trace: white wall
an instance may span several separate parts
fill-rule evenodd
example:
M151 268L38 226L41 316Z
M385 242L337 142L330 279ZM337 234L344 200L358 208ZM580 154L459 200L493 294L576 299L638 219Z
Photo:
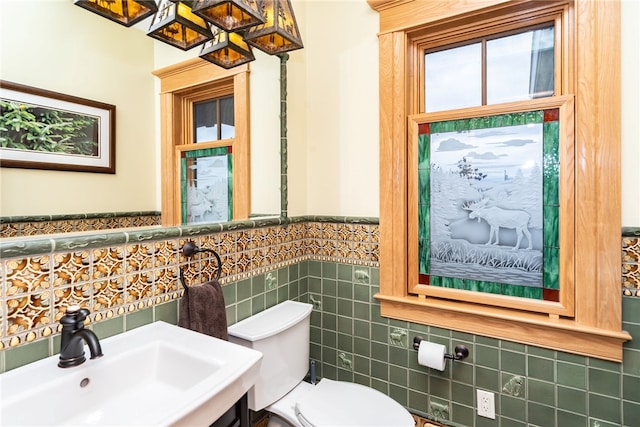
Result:
M640 86L638 76L640 76L640 25L640 0L623 0L621 4L621 18L622 44L621 48L622 68L621 72L622 88L622 226L640 227Z
M307 73L305 78L296 76L291 79L296 85L290 85L290 126L301 141L290 141L290 144L301 144L302 140L306 142L306 153L298 153L293 146L290 152L294 165L290 165L290 213L360 216L379 216L378 89L378 49L377 44L378 14L371 9L365 0L292 0L304 39L304 70L294 70ZM622 0L622 155L622 225L627 226L640 226L640 119L640 87L637 79L640 74L640 0Z
M26 0L1 0L0 5L0 79L116 105L116 174L52 171L28 169L0 168L0 216L151 210L160 210L160 201L156 195L154 110L153 51L152 40L141 33L124 27L76 6L70 1Z
M295 75L290 78L290 112L289 120L292 137L290 141L290 214L340 215L353 216L379 216L378 65L378 13L371 9L365 0L335 1L292 0L305 46L303 53L293 52L291 74L305 72L305 77ZM306 149L304 153L299 148L304 144ZM298 58L303 62L297 65Z
M67 2L40 0L1 0L0 5L0 78L118 105L117 175L43 171L0 168L0 215L42 214L44 207L54 213L160 209L159 136L157 129L157 91L150 71L197 55L196 49L185 53L144 36L144 32L122 27ZM288 63L288 98L289 215L379 216L379 150L377 13L370 8L365 0L292 0L305 48L291 53ZM252 204L263 212L279 212L279 60L256 51L257 60L251 63L252 165L269 171L252 176L253 193ZM640 226L640 175L637 171L640 163L640 87L636 78L640 73L640 1L622 0L622 153L622 225ZM51 26L50 37L29 38L30 32L17 28L24 22L47 29ZM101 61L99 52L122 56L122 63L116 69ZM87 55L69 55L69 48L80 46ZM55 36L54 28L70 28L64 36ZM121 79L123 73L134 73L134 78Z

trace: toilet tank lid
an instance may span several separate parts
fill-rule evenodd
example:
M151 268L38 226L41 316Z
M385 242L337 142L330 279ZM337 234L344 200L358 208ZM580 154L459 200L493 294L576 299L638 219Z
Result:
M250 341L258 341L276 334L294 325L310 315L312 308L311 304L288 300L283 302L232 325L228 329L228 335Z

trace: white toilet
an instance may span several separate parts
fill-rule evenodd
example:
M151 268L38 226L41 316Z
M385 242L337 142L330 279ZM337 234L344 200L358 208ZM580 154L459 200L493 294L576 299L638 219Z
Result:
M315 385L302 381L309 369L309 345L311 304L292 301L286 301L230 326L228 332L230 341L263 352L263 357L258 379L248 393L248 407L255 411L265 409L271 413L269 427L285 426L290 427L363 427L413 427L415 423L409 412L397 402L377 390L357 384L327 379L322 379Z

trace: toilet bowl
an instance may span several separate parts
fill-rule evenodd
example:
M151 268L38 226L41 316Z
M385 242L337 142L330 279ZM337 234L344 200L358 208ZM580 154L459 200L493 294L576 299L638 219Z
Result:
M401 405L386 395L369 387L358 384L322 378L315 386L303 381L309 366L309 327L312 305L293 301L286 301L228 327L229 341L263 352L263 358L258 378L248 393L248 407L255 411L264 409L271 413L270 427L363 427L414 427L414 420L410 413Z

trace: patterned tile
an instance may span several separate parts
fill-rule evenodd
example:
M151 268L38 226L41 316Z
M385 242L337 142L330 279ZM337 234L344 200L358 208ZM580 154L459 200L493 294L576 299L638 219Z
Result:
M94 290L90 283L80 283L69 286L54 288L53 292L54 302L54 307L53 320L56 324L64 314L68 306L77 305L83 307L92 307L93 295Z
M153 290L155 282L155 277L152 271L148 271L144 272L139 272L126 275L126 287L125 285L126 293L125 301L127 304L136 303L150 299L153 295Z
M89 251L77 251L79 252L58 253L53 255L53 284L54 288L80 282L85 282L89 280L91 276L91 261Z
M265 267L270 265L274 265L278 263L278 255L277 246L271 245L269 245L269 246L265 248Z
M281 225L229 230L185 238L154 238L160 240L147 240L137 235L137 242L109 244L105 247L60 251L47 255L3 258L0 264L2 279L0 290L0 346L15 346L56 333L57 324L67 306L77 304L91 309L91 321L106 319L179 299L183 292L179 279L179 270L182 265L188 285L195 285L212 279L217 273L213 255L205 252L186 259L181 250L187 240L193 240L199 247L216 249L222 261L221 284L230 284L310 259L365 267L377 267L379 262L379 224L374 224L307 220ZM640 239L636 236L623 238L622 256L623 288L634 294L640 287ZM4 228L31 227L22 223L13 223Z
M127 272L150 269L154 267L154 257L157 249L153 243L149 242L150 243L144 243L127 246L125 268Z
M637 264L640 263L640 238L632 237L623 237L622 242L622 249L623 253L622 258L622 262L625 263Z
M160 225L161 216L159 212L137 213L123 213L87 215L80 218L75 215L59 215L47 217L21 217L14 220L10 217L1 217L0 222L0 238L19 237L83 231L109 230L123 228Z
M10 298L6 299L6 308L7 336L3 338L3 347L15 347L21 344L33 341L38 338L46 336L52 332L51 290L33 293Z
M171 239L173 240L162 241L158 241L154 242L155 251L154 264L155 267L163 267L172 265L176 265L179 261L180 255L180 250L181 246L179 246L178 241Z
M99 249L95 249L92 251L93 261L93 272L92 277L96 279L119 275L123 274L124 270L124 266L125 248L121 246L117 247L112 247Z
M240 268L239 264L240 254L241 253L234 252L230 253L219 253L221 260L222 265L221 278L227 277L234 276L239 272ZM248 266L248 257L246 260Z
M634 237L628 237L624 236L622 240L622 276L623 294L630 296L640 296L638 293L640 289L640 238Z
M181 287L179 283L179 270L177 266L168 266L164 268L159 268L154 270L155 283L154 294L156 304L162 303L178 297Z
M307 230L306 237L311 239L313 240L321 238L322 223L310 223Z
M238 231L223 233L220 238L220 253L233 253L237 251L244 251L250 249L251 239L251 230L242 230Z
M14 260L7 260L5 264L4 271L6 275L6 293L7 297L37 291L48 290L50 287L50 256L43 256L41 257L26 258Z
M291 240L294 241L300 241L306 238L306 228L304 224L293 224L295 225L291 225L288 229L288 234Z
M125 303L125 291L124 278L120 277L116 277L103 280L97 280L92 282L92 313L107 311L111 309L115 309L121 306Z

